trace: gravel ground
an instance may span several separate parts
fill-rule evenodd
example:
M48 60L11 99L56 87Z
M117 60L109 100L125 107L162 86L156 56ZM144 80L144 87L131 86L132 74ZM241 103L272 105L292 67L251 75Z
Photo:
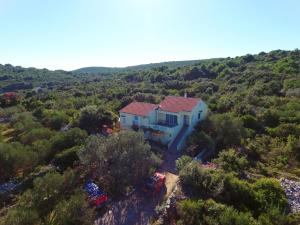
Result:
M300 211L300 182L297 182L283 178L281 179L280 180L281 186L284 188L286 195L288 199L288 202L292 212L295 213Z

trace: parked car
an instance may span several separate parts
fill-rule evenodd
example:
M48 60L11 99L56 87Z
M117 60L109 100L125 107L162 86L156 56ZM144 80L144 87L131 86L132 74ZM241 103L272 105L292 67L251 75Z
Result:
M97 208L100 208L106 204L108 200L108 198L107 194L105 194L103 190L96 185L96 184L91 181L88 181L85 185L85 191L87 192L90 205Z
M144 192L149 195L154 195L160 192L162 188L163 188L165 184L166 176L163 174L156 172L154 175L147 179L146 183L144 187Z

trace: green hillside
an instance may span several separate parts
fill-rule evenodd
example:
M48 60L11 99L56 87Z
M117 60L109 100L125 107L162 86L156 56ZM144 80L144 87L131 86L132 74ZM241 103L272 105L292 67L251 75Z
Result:
M142 133L132 131L119 132L117 124L119 110L133 101L158 103L167 95L183 96L185 92L191 97L201 98L209 107L209 116L205 122L198 124L188 141L188 145L177 162L177 173L181 182L176 194L178 198L172 210L174 216L166 218L178 224L198 225L300 225L300 214L292 210L279 179L284 178L294 182L300 182L300 49L290 51L276 50L271 52L227 58L152 64L123 68L81 69L75 72L42 70L31 68L16 67L11 65L0 65L0 162L0 184L11 181L23 183L20 190L9 195L0 195L0 224L26 225L31 224L82 224L93 224L97 217L95 212L88 204L86 195L83 191L84 182L92 178L104 189L113 203L130 197L131 190L139 191L145 179L160 167L168 155L159 143L152 147L144 141ZM204 150L209 152L205 160L215 166L208 167L191 159ZM156 205L147 205L155 215L165 204L158 196ZM116 134L108 137L101 135L103 125L111 127ZM103 211L110 210L109 205Z

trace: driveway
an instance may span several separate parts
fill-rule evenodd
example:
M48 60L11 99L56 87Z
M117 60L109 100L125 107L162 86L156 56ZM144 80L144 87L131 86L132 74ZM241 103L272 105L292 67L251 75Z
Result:
M130 196L121 199L112 203L112 207L108 210L105 213L102 217L98 218L95 222L96 225L146 225L151 224L155 215L155 207L166 197L171 193L178 179L175 165L175 161L181 154L174 152L167 152L164 161L158 171L166 175L166 186L165 190L158 195L154 197L146 197L140 188Z

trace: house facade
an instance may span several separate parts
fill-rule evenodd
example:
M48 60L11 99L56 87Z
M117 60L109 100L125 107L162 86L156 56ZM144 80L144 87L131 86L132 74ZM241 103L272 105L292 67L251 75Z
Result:
M144 132L145 138L162 143L164 145L173 150L180 150L184 147L187 136L191 134L196 124L200 121L206 118L208 109L206 104L201 99L184 97L171 96L167 96L159 105L139 102L133 102L120 110L120 123L121 129L128 129L141 130Z

